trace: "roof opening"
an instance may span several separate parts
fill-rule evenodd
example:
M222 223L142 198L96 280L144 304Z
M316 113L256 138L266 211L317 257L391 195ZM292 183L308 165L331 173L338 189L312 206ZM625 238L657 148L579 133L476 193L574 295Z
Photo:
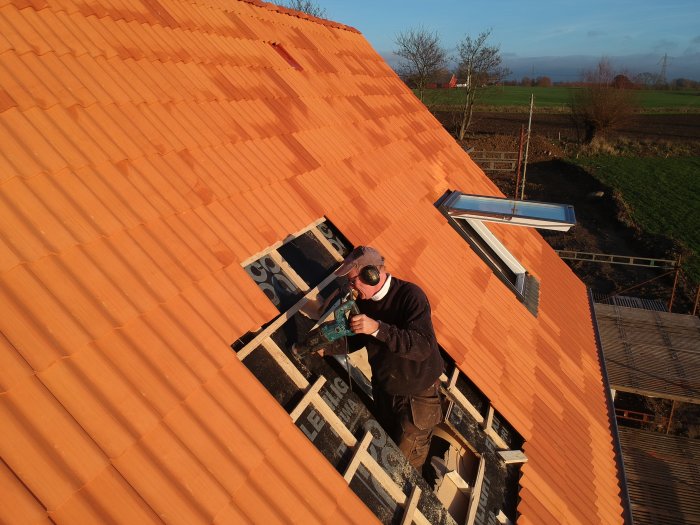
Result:
M287 63L295 69L299 71L303 70L302 66L298 63L280 43L274 42L269 43L277 53L283 58L284 58Z
M329 221L322 219L242 263L245 269L280 311L280 315L255 332L244 335L232 345L239 358L290 416L298 428L345 479L349 486L383 523L399 523L402 519L446 525L455 519L460 523L484 523L515 521L520 465L527 460L520 450L524 441L506 420L494 410L489 400L455 365L454 361L443 351L448 374L441 377L441 387L447 403L442 422L436 428L428 459L421 473L412 468L374 416L369 367L356 358L366 350L327 359L313 353L301 359L291 348L322 320L308 315L318 298L328 297L338 286L334 270L352 246Z
M517 506L521 465L528 460L521 450L525 441L509 422L492 407L489 400L455 365L454 361L443 352L447 368L447 375L442 385L449 404L444 421L436 429L432 438L428 464L424 470L424 474L431 484L436 495L457 523L515 523L517 516Z
M352 490L383 523L398 523L405 515L418 521L447 525L444 509L424 479L412 468L371 412L372 403L355 374L349 381L347 368L338 361L311 354L303 359L292 353L292 346L313 328L316 319L305 314L307 306L328 295L338 286L333 271L352 246L327 220L320 220L241 264L280 311L280 315L255 332L246 334L232 345L238 357L290 416L298 428L345 479ZM260 277L260 268L273 276L285 286ZM409 496L414 497L417 504L409 504ZM295 297L301 297L290 306Z

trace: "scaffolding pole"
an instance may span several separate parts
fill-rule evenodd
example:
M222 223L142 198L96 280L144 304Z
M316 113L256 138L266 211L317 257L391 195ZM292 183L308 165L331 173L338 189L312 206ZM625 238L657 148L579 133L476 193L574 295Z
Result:
M523 171L522 186L520 196L520 200L524 200L524 193L526 178L526 174L528 157L529 145L531 133L531 127L532 117L534 102L534 94L531 94L531 100L529 116L527 136L526 146L525 151L524 166Z
M676 267L675 272L674 280L671 297L669 302L668 311L672 313L672 308L675 297L675 294L679 277L679 275L681 268L681 257L679 256Z

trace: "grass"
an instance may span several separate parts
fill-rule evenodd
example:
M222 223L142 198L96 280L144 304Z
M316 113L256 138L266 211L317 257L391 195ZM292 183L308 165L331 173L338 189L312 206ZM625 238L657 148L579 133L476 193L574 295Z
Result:
M521 106L525 109L529 108L531 94L534 94L537 107L553 107L564 106L570 102L571 88L557 87L546 88L538 87L503 86L489 86L481 90L477 95L477 104L481 105L510 107L515 106ZM463 104L464 90L456 89L434 89L426 90L424 94L424 104L429 105L442 105L451 106Z
M571 161L589 170L593 175L604 183L619 191L628 207L632 220L642 229L653 234L663 235L674 239L691 252L689 257L684 261L683 268L693 282L700 283L700 157L644 158L607 155L597 155L588 157L580 157Z
M554 111L567 111L572 98L573 91L582 88L556 86L548 87L490 86L482 89L477 96L477 107L482 108L487 107L494 110L527 111L529 107L531 94L534 94L536 108ZM630 90L631 94L636 97L643 112L654 113L671 113L700 112L700 91L696 90L675 91L665 90ZM454 89L429 89L424 92L424 103L429 107L435 106L447 108L459 107L464 104L464 91L455 87Z

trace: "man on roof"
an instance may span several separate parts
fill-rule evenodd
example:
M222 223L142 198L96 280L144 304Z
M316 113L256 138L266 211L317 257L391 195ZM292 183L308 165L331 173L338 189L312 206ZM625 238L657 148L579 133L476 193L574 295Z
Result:
M372 385L376 417L412 465L420 472L427 457L433 429L442 419L439 386L439 378L444 368L433 327L430 304L423 290L415 284L400 279L387 273L383 256L375 249L368 246L359 246L350 253L335 273L346 278L357 295L356 303L361 313L350 318L350 328L356 335L347 339L351 352L366 346L372 373Z

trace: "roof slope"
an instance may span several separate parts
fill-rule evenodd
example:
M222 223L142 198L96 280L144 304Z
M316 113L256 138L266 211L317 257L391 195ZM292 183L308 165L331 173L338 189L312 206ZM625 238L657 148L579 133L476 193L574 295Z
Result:
M527 441L519 509L523 523L620 523L621 511L610 430L584 287L533 230L493 226L502 241L541 282L540 315L535 319L465 245L432 204L448 188L493 195L499 192L356 31L259 3L228 0L1 0L0 9L0 292L3 306L0 375L2 515L11 521L100 522L140 523L281 522L370 522L371 514L228 347L238 336L272 319L277 312L240 266L240 262L325 215L352 241L373 244L383 250L396 274L420 283L430 296L440 342Z

